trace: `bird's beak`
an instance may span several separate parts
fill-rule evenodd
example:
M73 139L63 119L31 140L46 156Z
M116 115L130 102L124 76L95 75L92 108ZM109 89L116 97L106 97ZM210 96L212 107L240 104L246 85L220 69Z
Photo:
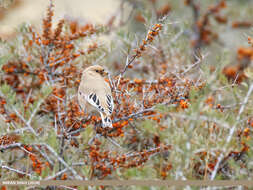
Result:
M104 71L103 74L104 78L106 75L107 77L109 73L106 71Z

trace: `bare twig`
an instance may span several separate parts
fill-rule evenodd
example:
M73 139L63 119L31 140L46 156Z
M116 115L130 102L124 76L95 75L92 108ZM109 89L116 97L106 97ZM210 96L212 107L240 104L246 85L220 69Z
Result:
M137 57L137 55L136 55L132 56L132 57L129 61L128 57L124 68L120 73L121 78L122 77L126 71L128 67L132 64Z
M207 117L205 116L197 116L195 117L189 116L182 114L169 113L170 116L172 117L176 117L184 119L186 119L194 121L205 121L217 123L218 125L222 126L226 129L230 129L230 125L226 123L221 121L214 118Z
M84 179L83 178L77 174L77 172L71 167L57 154L52 147L44 143L41 143L43 144L39 144L46 147L58 160L60 162L69 170L70 170L75 177L80 180Z
M47 180L51 180L56 178L60 176L64 173L68 171L67 167L66 169L65 167L64 169L51 176L49 176L46 178L44 179Z
M37 134L30 124L31 123L28 123L25 119L18 111L13 105L10 105L11 108L16 114L26 125L32 133L36 136L39 136ZM3 98L5 96L0 92L0 94Z
M230 128L229 134L226 140L226 144L224 146L224 150L225 152L228 148L228 146L233 136L235 130L237 126L240 121L241 115L243 112L251 94L253 90L253 83L251 84L246 96L245 97L243 103L240 108L239 112L236 118L236 121L232 128ZM224 153L221 153L219 157L218 156L218 160L213 171L211 175L211 179L212 181L215 177L220 167L220 164L222 160L224 157Z
M33 147L46 159L51 166L55 165L54 164L54 163L44 151L36 146Z
M51 180L57 177L62 175L64 173L68 171L68 168L64 168L64 169L51 176L49 176L44 180ZM86 163L74 163L73 162L72 167L77 166L82 166Z
M27 130L31 130L27 127L25 127L23 128L18 129L11 131L6 132L8 133L2 134L3 135L14 134L18 133L22 133Z
M126 120L127 120L131 118L139 118L143 117L143 114L147 112L154 111L154 107L150 108L144 109L143 110L133 113L128 116L125 116L120 118L116 118L111 122L114 123L121 121ZM70 131L72 132L68 133L68 135L74 135L85 130L85 128L80 128L74 131Z
M160 146L155 148L152 148L143 152L134 153L136 152L132 153L126 154L126 158L135 157L137 157L141 155L142 154L150 153L151 152L155 152L161 149L165 149L163 148L168 147L170 148L172 146L168 145L163 145L163 147Z
M30 124L30 123L27 122L22 115L18 112L14 106L11 106L14 111L17 115L27 126L32 133L36 136L38 136L38 135L35 131Z
M136 118L144 116L142 114L146 113L147 112L154 111L154 108L148 108L143 110L142 110L135 113L133 113L128 116L123 117L114 119L113 122L113 123L124 120L127 120L131 118Z
M111 138L109 137L106 138L115 146L121 149L123 149L123 147L121 146L115 141Z
M195 67L199 65L203 60L204 58L208 56L208 53L202 56L202 54L200 57L196 56L194 57L198 60L197 61L184 71L182 74L183 75L190 71L191 70Z
M30 124L33 118L37 112L41 104L43 103L44 99L45 98L41 98L37 104L36 108L34 109L28 121L27 120L27 125L31 125Z
M19 174L25 175L31 177L36 177L32 175L22 171L9 167L4 165L0 165L0 168L9 170L15 172Z
M22 143L15 143L11 144L2 146L0 146L0 151L4 151L5 150L15 148L20 148L22 145Z

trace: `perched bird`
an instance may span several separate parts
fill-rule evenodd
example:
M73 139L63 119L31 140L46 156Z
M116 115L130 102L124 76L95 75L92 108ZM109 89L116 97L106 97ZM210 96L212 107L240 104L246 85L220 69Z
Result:
M106 127L112 127L112 123L111 116L114 107L113 98L111 94L111 89L108 83L106 82L104 77L109 74L104 70L104 68L98 65L94 65L87 68L82 72L81 82L80 83L78 91L78 100L80 105L82 109L90 112L95 110L95 111L99 112L102 120L103 125L104 129Z

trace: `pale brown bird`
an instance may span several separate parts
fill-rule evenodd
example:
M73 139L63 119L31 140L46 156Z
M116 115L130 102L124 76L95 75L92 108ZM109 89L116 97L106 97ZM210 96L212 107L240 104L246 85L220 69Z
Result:
M87 68L82 72L81 82L80 83L78 91L78 100L80 105L82 109L87 111L90 112L94 110L100 113L101 119L102 119L103 127L112 127L112 123L111 116L114 107L113 98L111 94L111 89L109 85L105 80L105 76L109 74L104 70L104 68L98 65L94 65Z

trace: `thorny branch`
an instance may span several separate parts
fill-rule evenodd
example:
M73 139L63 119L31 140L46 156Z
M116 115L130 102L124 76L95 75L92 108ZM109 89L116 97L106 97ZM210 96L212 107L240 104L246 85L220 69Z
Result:
M20 174L28 176L32 178L32 177L36 177L26 172L12 168L4 165L0 165L0 168L9 170L17 173Z
M12 143L14 144L5 145L1 145L0 147L0 151L3 151L9 149L15 148L19 148L24 145L21 144L23 143Z
M193 16L193 21L194 19L193 26L193 52L196 53L205 43L204 35L208 33L207 31L209 31L210 34L209 35L213 33L207 29L209 22L209 17L219 12L221 8L224 8L225 6L225 0L221 0L216 4L208 9L204 14L202 18L200 14L200 9L199 5L194 1L196 0L185 0L186 4L190 6L192 8Z
M154 108L146 108L148 109L144 109L140 111L133 113L128 116L123 117L119 118L115 118L112 122L113 123L115 123L119 121L125 120L129 120L131 118L135 118L133 119L139 118L143 118L143 114L147 112L154 111ZM76 134L85 130L85 128L79 128L79 129L69 132L68 135L72 136ZM113 128L112 130L114 130Z
M41 143L43 144L39 144L45 146L61 163L69 170L70 170L75 177L80 180L84 179L83 178L77 174L77 172L64 161L53 149L52 147L44 143Z
M36 136L38 136L34 129L33 128L30 124L31 120L33 115L30 117L28 121L26 121L26 120L19 112L15 107L16 106L11 105L10 106L12 109L17 115L26 125L29 130ZM5 96L1 93L3 92L0 92L0 96L4 97Z
M69 170L67 169L69 168L65 168L55 174L51 176L49 176L44 180L50 180L55 179L55 178L60 176ZM73 163L71 167L80 166L82 166L86 164L84 163Z
M223 151L218 158L217 162L213 171L211 175L211 180L215 180L214 179L220 167L220 164L222 160L224 157L224 153L228 148L230 142L233 136L238 124L240 123L241 115L243 112L248 101L251 94L253 90L253 82L250 86L246 96L245 97L243 103L240 108L240 109L236 118L235 124L230 128L229 133L229 134L226 140L226 144L224 146Z
M44 143L40 143L42 144L38 144L31 145L37 147L39 145L39 146L43 146L51 152L55 158L57 158L58 161L61 162L62 165L68 169L66 170L70 170L76 178L82 180L80 179L84 179L82 177L78 175L76 171L71 167L56 153L52 147ZM17 148L22 148L24 145L21 143L15 143L13 144L12 144L4 146L0 146L0 151L3 151L9 149L15 148L19 147ZM50 160L47 155L46 157L50 162ZM44 155L45 157L45 154ZM52 164L52 161L51 162Z
M197 61L189 67L187 69L186 68L182 74L183 75L187 73L195 67L199 65L203 60L203 58L204 60L206 56L207 58L208 54L204 54L206 55L195 56L195 57Z
M145 51L147 44L152 42L154 38L155 37L157 36L159 32L162 28L162 23L159 23L152 27L148 32L145 39L143 41L141 45L136 49L135 50L136 53L129 59L129 56L127 56L126 62L124 67L122 71L120 72L118 81L117 83L117 87L122 77L126 71L134 62L136 58L140 57L143 51ZM165 20L164 18L163 22Z

